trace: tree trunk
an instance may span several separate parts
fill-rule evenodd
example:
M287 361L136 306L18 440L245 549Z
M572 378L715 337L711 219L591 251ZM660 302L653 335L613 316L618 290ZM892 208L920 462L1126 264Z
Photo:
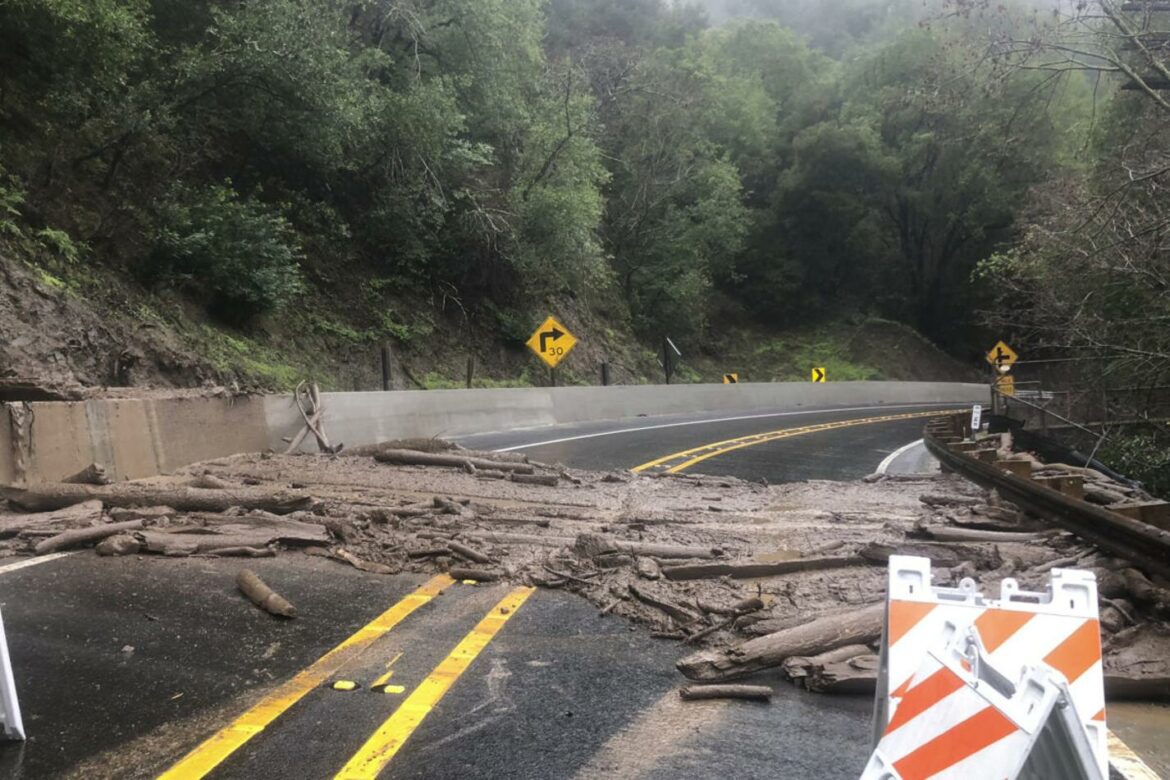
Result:
M168 506L180 511L222 512L232 507L259 509L277 514L284 514L313 507L314 500L310 495L288 491L273 491L260 488L242 487L229 490L208 490L178 486L161 486L129 482L105 486L94 486L58 483L33 486L24 489L0 487L0 496L27 511L48 511L71 506L85 501L98 500L111 507Z
M702 579L711 579L727 576L738 579L774 576L798 572L825 570L870 564L864 557L837 557L800 559L770 563L730 563L692 564L667 567L662 570L663 575L668 579L676 581Z
M687 700L703 700L729 698L768 702L773 694L773 689L767 686L747 685L689 685L681 688L679 692L682 699Z
M885 604L878 604L861 609L821 618L808 623L751 640L725 650L710 649L697 652L680 660L675 667L690 680L715 681L732 679L781 664L790 656L817 654L851 644L869 643L879 638L882 628Z
M108 537L126 531L143 529L144 521L140 520L132 520L123 522L70 530L39 542L34 549L36 555L43 555L59 550L99 541Z
M375 461L395 465L413 465L461 468L468 464L478 469L498 470L522 474L534 474L534 468L531 464L498 460L494 460L443 453L430 453L411 450L381 450L374 455Z

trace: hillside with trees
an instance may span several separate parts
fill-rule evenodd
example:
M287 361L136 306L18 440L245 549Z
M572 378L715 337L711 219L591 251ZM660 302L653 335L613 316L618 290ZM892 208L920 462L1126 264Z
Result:
M986 348L988 316L1029 279L1064 277L1047 266L1080 203L1134 169L1147 191L1162 186L1165 170L1126 168L1128 149L1161 156L1166 93L1125 92L1115 69L1028 67L1041 54L1006 42L1027 41L1041 21L1029 7L912 0L727 0L699 3L640 0L8 0L0 4L0 253L9 295L0 307L7 362L26 367L47 354L61 374L88 384L188 385L214 381L276 388L309 373L330 387L373 389L378 346L388 343L415 386L440 386L459 377L466 354L475 354L485 381L543 383L521 343L546 313L558 312L589 344L566 368L566 381L592 381L598 359L616 363L623 381L645 381L657 372L655 352L663 334L687 345L693 366L749 365L760 379L795 378L768 362L813 343L840 361L842 378L888 375L872 356L852 353L849 340L869 323L901 323L968 364ZM1054 306L1030 326L1037 333L1075 315ZM1149 218L1125 208L1088 217L1097 221ZM1091 267L1059 284L1097 286ZM1065 301L1080 292L1050 286L1040 293Z

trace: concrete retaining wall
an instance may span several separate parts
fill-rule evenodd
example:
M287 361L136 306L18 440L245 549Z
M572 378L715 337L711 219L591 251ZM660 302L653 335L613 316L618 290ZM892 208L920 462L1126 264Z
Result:
M354 446L407 437L449 436L568 423L679 413L777 411L802 408L941 402L964 404L986 401L987 388L974 384L886 382L794 383L719 385L631 386L346 393L325 393L327 431L332 441ZM241 452L285 449L283 438L295 435L302 421L289 395L248 398L186 398L32 403L34 420L28 440L15 436L6 408L0 416L0 485L57 480L98 461L119 478L136 478L164 473L191 463ZM310 436L304 451L316 449Z

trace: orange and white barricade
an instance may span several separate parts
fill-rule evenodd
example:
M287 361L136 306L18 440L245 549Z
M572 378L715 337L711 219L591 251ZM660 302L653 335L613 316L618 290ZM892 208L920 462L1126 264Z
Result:
M2 618L0 618L0 738L11 740L23 740L25 736L17 698L14 679L11 667L7 644Z
M992 780L1041 777L1098 780L1108 777L1104 698L1095 576L1086 571L1054 569L1046 592L1023 592L1012 578L1003 580L999 600L984 599L971 579L964 579L957 588L932 587L929 559L895 555L890 558L886 619L875 705L875 748L861 780L924 780L928 778L986 778Z

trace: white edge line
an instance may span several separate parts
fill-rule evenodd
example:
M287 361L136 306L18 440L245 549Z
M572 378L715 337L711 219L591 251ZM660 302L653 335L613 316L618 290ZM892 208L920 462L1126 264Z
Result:
M56 553L30 558L0 567L0 575L50 562L62 558L73 555L78 551L70 551Z
M919 439L902 446L891 453L879 464L875 473L880 474L885 474L892 463L899 457L911 449L924 443L924 439Z
M738 421L841 412L937 407L951 407L961 402L929 402L915 404L879 405L855 407L804 410L686 421L604 431L518 445L496 449L495 452L508 452L523 449L620 434L641 432L650 430Z

